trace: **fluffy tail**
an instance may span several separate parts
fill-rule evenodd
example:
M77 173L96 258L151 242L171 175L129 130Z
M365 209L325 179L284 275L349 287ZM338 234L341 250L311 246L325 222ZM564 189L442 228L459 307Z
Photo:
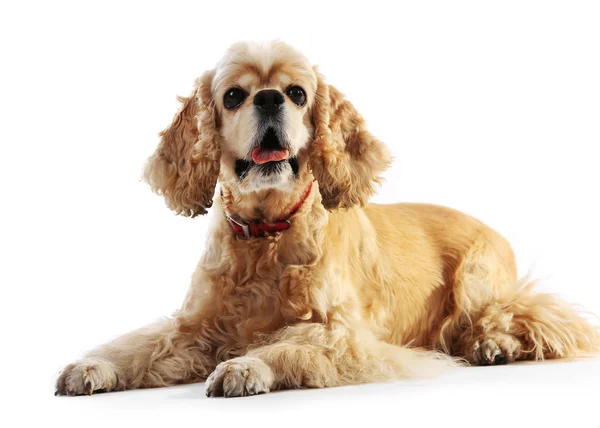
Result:
M588 318L594 318L592 315L574 306L551 294L532 292L537 282L524 279L515 291L506 307L513 315L510 331L523 342L521 359L533 359L538 360L571 357L591 354L600 352L600 326L592 324Z

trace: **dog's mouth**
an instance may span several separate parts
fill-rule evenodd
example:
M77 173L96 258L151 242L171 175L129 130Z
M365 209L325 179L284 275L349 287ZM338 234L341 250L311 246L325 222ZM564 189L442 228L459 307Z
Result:
M254 148L251 153L251 160L243 159L236 159L235 171L240 180L245 178L252 168L256 168L262 175L266 176L282 172L289 163L294 177L298 174L299 167L297 158L293 156L291 157L288 149L284 147L275 129L270 126L261 139L259 145Z
M262 165L271 162L277 162L289 159L289 151L283 147L274 128L269 128L265 133L259 144L252 152L252 159L255 164Z

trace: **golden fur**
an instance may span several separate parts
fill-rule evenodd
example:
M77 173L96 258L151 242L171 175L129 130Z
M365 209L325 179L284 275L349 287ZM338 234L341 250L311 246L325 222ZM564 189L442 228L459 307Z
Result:
M367 131L363 120L354 107L309 64L304 57L284 43L235 44L216 68L200 77L191 96L181 100L183 104L145 168L145 178L176 213L192 217L206 212L212 203L218 177L220 190L205 254L198 265L182 308L171 318L130 333L89 353L84 359L66 367L57 381L57 393L73 395L96 391L154 387L207 380L207 395L248 395L281 388L324 387L434 374L460 359L473 364L499 364L513 361L568 357L599 350L599 332L566 303L552 295L533 293L533 282L518 279L512 249L499 234L472 217L444 207L420 204L375 205L366 203L391 159L387 148ZM297 175L285 171L267 179L254 173L242 180L234 172L234 163L252 148L249 138L257 125L251 101L232 111L223 108L222 95L232 86L243 87L251 96L265 87L283 91L292 83L306 89L306 106L297 106L285 99L285 133L292 155L297 156L299 168ZM314 185L302 207L291 219L291 229L266 237L245 240L234 236L223 212L270 223L289 212L312 180Z

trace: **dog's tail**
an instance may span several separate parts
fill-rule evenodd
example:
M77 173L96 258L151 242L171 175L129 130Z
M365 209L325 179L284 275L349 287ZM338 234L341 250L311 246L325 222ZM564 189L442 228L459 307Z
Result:
M509 310L513 315L510 332L520 339L523 345L521 359L529 359L538 360L579 356L592 354L600 352L600 326L591 322L593 315L571 304L552 294L533 292L536 282L525 278L516 288L507 305Z

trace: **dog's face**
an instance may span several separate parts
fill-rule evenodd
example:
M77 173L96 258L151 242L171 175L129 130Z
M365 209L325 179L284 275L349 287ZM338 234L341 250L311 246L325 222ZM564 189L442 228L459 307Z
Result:
M260 44L240 43L232 46L214 70L209 71L197 80L192 96L181 99L183 105L170 126L161 133L161 142L146 166L144 176L154 189L165 197L168 206L177 213L189 216L204 214L211 205L217 178L237 197L267 189L287 193L303 188L299 181L317 180L324 207L331 209L365 204L374 191L381 172L389 165L391 158L385 146L374 138L366 129L362 118L350 103L332 86L325 83L323 78L299 52L280 41Z
M317 87L317 77L312 67L301 54L285 44L269 44L257 45L235 44L216 68L212 84L212 94L220 120L221 152L221 172L223 177L234 178L237 182L239 190L244 193L265 189L274 188L284 191L291 190L300 168L306 164L306 149L313 136L313 127L309 113L314 100Z

